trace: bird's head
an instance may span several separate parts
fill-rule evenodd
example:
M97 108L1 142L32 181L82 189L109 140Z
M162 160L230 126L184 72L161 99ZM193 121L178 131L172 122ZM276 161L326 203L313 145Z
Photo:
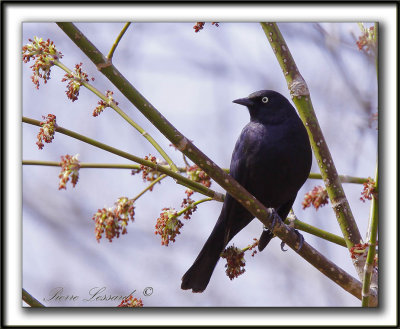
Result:
M270 90L261 90L251 94L247 97L234 100L233 102L242 105L247 106L250 114L251 121L258 121L266 123L277 123L281 122L294 115L297 115L295 110L288 100L284 96L277 92Z

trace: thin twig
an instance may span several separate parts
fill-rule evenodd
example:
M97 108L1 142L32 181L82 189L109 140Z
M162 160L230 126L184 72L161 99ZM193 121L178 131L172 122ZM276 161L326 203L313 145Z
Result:
M292 219L289 214L289 216L284 222L290 226L293 226L294 228L308 233L321 238L328 241L332 242L341 246L346 247L346 243L344 239L341 237L332 233L326 231L313 226L300 220L296 218Z
M153 181L142 191L135 197L133 199L135 202L138 199L149 190L151 190L154 185L159 182L163 179L167 177L167 176L168 175L164 174L160 176Z
M188 210L199 204L200 204L204 202L211 201L214 199L210 198L205 198L194 202L181 210L178 212L177 212L176 216L178 217Z
M89 163L81 162L80 165L81 168L98 168L121 169L140 169L140 165L132 164L122 164L100 163ZM363 184L369 180L366 178L352 176L342 175L338 175L342 183L348 183ZM61 163L56 161L29 160L23 160L22 163L24 165L31 165L52 166L61 166ZM308 179L322 179L321 174L317 173L310 173ZM186 172L186 167L178 167L178 172ZM223 170L229 173L229 169L223 167ZM163 166L167 168L171 168L167 165Z
M341 183L349 183L362 184L368 181L368 179L366 178L352 176L344 175L339 175L338 178L340 179ZM310 179L323 179L322 175L319 173L310 173L309 176Z
M131 23L129 22L125 24L125 25L118 36L113 45L111 49L110 50L109 55L108 53L107 58L111 63L113 55L119 43L122 38L122 37L130 25Z
M158 143L154 139L151 135L146 132L141 126L134 121L114 102L109 102L109 100L105 95L92 85L88 82L81 80L81 84L100 98L104 101L113 109L133 127L145 138L149 141L170 166L174 171L178 171L177 167L172 160ZM62 63L56 59L53 64L63 69L66 73L72 74L72 71Z

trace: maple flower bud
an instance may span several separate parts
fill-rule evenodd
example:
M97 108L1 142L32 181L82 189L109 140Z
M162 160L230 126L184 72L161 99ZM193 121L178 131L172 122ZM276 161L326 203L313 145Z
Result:
M54 62L63 57L62 53L57 50L53 42L48 39L47 41L43 41L43 39L35 36L33 40L29 39L30 43L27 44L22 47L22 58L24 63L28 63L31 59L35 60L34 64L30 67L32 70L33 74L31 78L37 89L39 89L39 79L43 79L45 85L50 78L51 68L54 64Z
M62 167L61 172L59 175L60 180L59 185L59 189L66 189L66 184L69 180L71 176L71 182L74 188L77 183L79 178L79 173L80 165L78 159L79 154L77 154L73 156L68 155L62 156L61 157L61 165Z
M375 183L375 182L372 178L368 177L367 182L364 182L363 185L363 191L361 192L362 196L360 199L361 201L365 202L366 199L371 200L372 200L372 196L373 197L377 199L378 198L378 194L376 190Z
M131 294L130 296L122 300L122 302L116 307L131 307L135 308L139 307L143 307L143 303L141 299L133 298L133 297Z
M328 204L328 195L327 191L325 187L319 186L315 186L312 191L305 194L302 204L304 210L312 205L314 206L316 210L326 204Z
M243 251L233 245L224 250L221 255L221 257L226 259L227 260L227 264L225 265L226 269L226 273L228 277L232 280L245 272L244 266L245 267L244 251Z
M157 221L155 228L156 228L155 234L161 235L161 244L167 246L170 241L175 242L175 237L180 233L180 229L184 224L179 220L177 216L177 212L172 208L163 208L161 213Z
M52 114L48 114L47 117L43 116L41 117L46 120L40 122L41 127L37 136L38 141L35 143L38 145L39 149L43 149L44 146L43 141L47 143L51 143L54 138L56 128L57 128L56 120L56 116Z

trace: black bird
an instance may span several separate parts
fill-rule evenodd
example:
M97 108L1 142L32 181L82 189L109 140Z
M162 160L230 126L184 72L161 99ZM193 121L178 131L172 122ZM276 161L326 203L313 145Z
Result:
M285 220L295 200L298 191L307 179L311 168L312 156L308 135L304 126L294 108L286 98L277 92L270 90L262 90L251 94L246 98L237 99L232 102L248 107L250 115L250 121L244 128L236 143L232 156L230 168L230 175L267 207L275 209L281 218ZM195 261L183 277L181 287L183 289L190 289L194 292L201 292L205 290L222 251L233 237L253 220L254 216L230 195L226 194L221 213L212 232ZM260 238L259 250L263 249L273 237L273 233L268 230L264 230Z

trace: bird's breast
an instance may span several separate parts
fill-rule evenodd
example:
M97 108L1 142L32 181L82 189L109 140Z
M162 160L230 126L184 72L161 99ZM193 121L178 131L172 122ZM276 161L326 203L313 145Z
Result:
M258 199L265 204L272 207L279 206L295 196L298 190L303 184L307 177L311 163L311 153L308 138L304 128L300 122L301 126L297 125L274 125L270 126L251 122L243 130L239 138L232 157L231 170L235 178ZM280 193L275 193L275 189L279 189Z

